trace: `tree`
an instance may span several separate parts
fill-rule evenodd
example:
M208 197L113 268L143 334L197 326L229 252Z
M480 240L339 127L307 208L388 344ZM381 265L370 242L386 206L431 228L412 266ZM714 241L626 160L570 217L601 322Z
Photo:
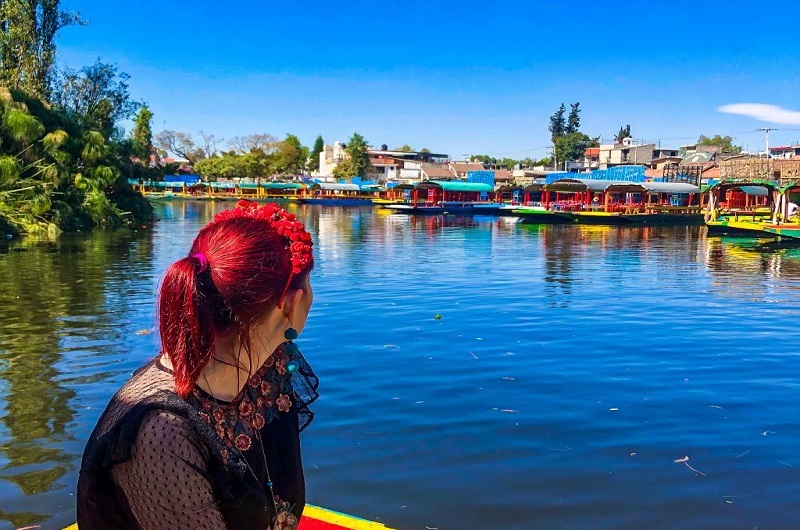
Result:
M553 143L555 144L556 139L562 137L565 133L566 125L564 115L566 109L563 103L562 103L559 108L550 118L550 124L549 129Z
M556 160L560 163L576 160L581 158L588 147L599 147L599 138L592 138L582 132L569 133L555 140L555 150Z
M414 152L413 148L407 144L403 145L394 149L395 151L408 152Z
M337 165L333 172L333 177L340 178L363 177L369 172L370 166L369 157L367 152L368 146L364 138L359 133L354 133L348 141L345 151L348 156Z
M142 106L134 119L134 128L132 132L132 141L134 154L141 159L145 159L149 158L153 143L152 132L152 122L153 114L147 105Z
M22 91L29 95L49 102L55 69L56 51L55 39L59 31L65 27L83 23L78 14L60 10L60 0L1 0L0 5L0 81L4 86Z
M420 153L429 154L431 152L429 148L425 147L424 147L420 149Z
M118 121L128 118L143 105L131 99L127 82L130 76L124 72L120 72L115 65L104 63L98 61L94 64L83 68L79 71L67 69L60 75L53 94L53 102L66 112L85 121L85 125L102 131L108 139L114 131L114 126Z
M186 159L193 165L198 162L208 157L203 147L197 145L190 134L172 130L163 130L155 135L154 139L154 143L156 147L165 151Z
M566 126L564 130L565 134L570 134L578 132L580 127L580 116L579 118L580 109L579 108L580 102L577 102L570 105L570 112L568 116Z
M20 90L0 95L0 225L12 232L32 232L87 229L96 226L114 227L152 221L152 208L143 197L132 190L126 180L131 164L130 142L105 137L103 133L86 125L90 120L66 112L59 107L46 105L40 100L29 97Z
M624 127L620 127L619 131L615 137L615 143L621 143L623 139L631 137L631 127L629 124Z
M267 133L255 134L244 136L236 136L227 141L227 145L240 154L245 154L255 150L259 150L266 154L271 154L276 150L278 142L277 138Z
M720 152L736 154L741 153L743 147L733 144L733 138L730 136L724 136L716 135L712 137L708 137L702 134L697 141L698 146L716 147L719 148Z
M217 142L222 142L224 139L218 139L212 134L207 134L202 130L198 130L199 134L203 142L202 148L201 148L205 157L210 157L215 155L218 151L217 146Z
M318 135L315 141L311 151L307 165L308 171L318 171L320 163L320 155L324 150L324 142L322 136Z

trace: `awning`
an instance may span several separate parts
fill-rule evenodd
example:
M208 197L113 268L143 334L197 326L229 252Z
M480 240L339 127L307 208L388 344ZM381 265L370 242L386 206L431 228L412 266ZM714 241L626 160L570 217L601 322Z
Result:
M427 182L422 182L416 186L416 189L426 189L438 187L445 191L456 192L493 192L494 190L493 186L488 184L471 182L457 181L425 181Z
M330 190L337 191L361 191L361 186L356 184L336 183L317 183L312 186L312 189Z
M692 184L675 182L647 182L638 184L651 193L667 193L694 194L702 192L698 186Z

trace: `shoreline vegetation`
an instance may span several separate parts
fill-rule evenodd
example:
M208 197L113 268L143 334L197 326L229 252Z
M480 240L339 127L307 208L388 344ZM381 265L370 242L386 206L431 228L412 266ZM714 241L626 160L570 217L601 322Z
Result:
M144 104L133 100L128 92L127 75L112 65L98 61L77 71L58 67L55 40L59 31L65 27L86 25L80 15L60 8L58 0L6 0L0 4L0 91L0 234L6 238L22 234L55 236L62 231L82 231L97 227L110 228L148 226L153 220L153 210L150 204L128 184L128 178L157 178L158 169L148 167L140 160L146 160L151 142L149 121L153 116ZM127 137L117 123L138 113L133 134Z

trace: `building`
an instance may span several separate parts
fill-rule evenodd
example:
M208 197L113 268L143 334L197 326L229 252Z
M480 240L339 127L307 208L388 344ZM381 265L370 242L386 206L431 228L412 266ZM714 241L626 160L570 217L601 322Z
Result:
M453 172L448 164L433 163L427 162L421 162L421 180L452 180L456 179L456 174Z
M621 143L607 144L602 145L598 148L597 159L597 164L600 169L605 169L620 165L644 165L649 167L653 167L653 160L660 160L660 163L666 163L662 159L675 158L680 156L680 150L672 148L664 148L658 147L653 143L638 144L631 138L625 138Z
M410 152L386 149L386 145L382 145L380 149L367 149L370 162L370 170L368 174L361 176L370 179L374 179L380 182L414 183L422 181L421 168L421 163L440 164L446 164L449 158L447 154L424 152ZM346 151L346 145L337 141L330 145L325 145L323 150L320 154L320 169L312 176L319 177L330 177L338 164L349 156Z
M458 179L465 180L468 172L473 171L482 171L485 169L483 164L478 162L450 162L449 164L450 168Z
M320 159L318 172L313 175L315 176L331 176L336 166L347 157L345 150L345 145L337 141L330 145L325 145L319 155Z

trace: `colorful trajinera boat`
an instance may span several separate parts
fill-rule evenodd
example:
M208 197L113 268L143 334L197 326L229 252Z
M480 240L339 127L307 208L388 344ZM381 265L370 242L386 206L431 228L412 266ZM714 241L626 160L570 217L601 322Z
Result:
M349 515L311 505L306 505L304 512L299 525L299 530L393 530L380 523L371 521ZM76 523L63 530L79 530Z
M382 206L399 213L423 215L500 215L505 208L499 203L494 202L494 190L492 185L483 183L456 181L427 181L417 184L411 191L409 201L397 204L386 204ZM510 208L507 213L511 213Z
M522 222L532 224L550 224L570 222L585 224L613 225L644 224L702 225L703 219L699 186L683 182L634 182L578 178L563 178L545 185L532 185L524 190L524 206L513 211L523 218Z
M375 186L370 185L366 186L358 184L348 183L316 183L296 199L301 203L326 205L331 206L373 206L373 199L379 198L379 189Z
M710 234L720 234L750 237L774 237L783 234L779 232L790 232L793 225L797 228L797 222L792 220L787 211L782 217L779 213L784 206L784 196L776 182L761 180L746 180L732 179L713 184L706 191L708 198L705 211L705 223ZM786 219L786 224L780 221Z

